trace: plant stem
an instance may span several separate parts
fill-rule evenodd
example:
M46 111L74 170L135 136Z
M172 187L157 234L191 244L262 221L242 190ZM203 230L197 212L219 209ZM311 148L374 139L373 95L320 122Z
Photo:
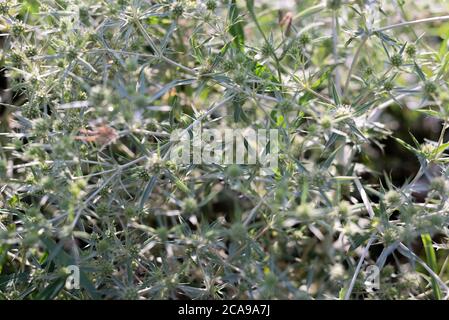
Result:
M325 2L320 4L316 5L308 8L300 12L296 15L293 17L293 21L302 17L316 13L322 11L326 6Z
M332 32L333 50L333 54L334 64L337 65L338 59L338 53L337 49L338 43L338 22L337 11L333 9L332 14ZM335 86L339 95L341 95L341 89L340 76L338 71L338 67L336 66L334 70Z
M352 61L348 75L345 83L343 96L345 97L347 94L347 92L352 74L357 63L361 50L366 42L368 38L368 35L364 35L362 38L362 39Z
M400 243L398 247L398 252L407 257L410 259L413 259L417 261L429 274L439 285L439 286L445 290L446 294L447 295L443 298L448 300L449 294L449 288L446 284L433 270L433 269L418 256L415 253L402 243Z
M368 251L370 247L376 238L376 234L374 233L373 233L370 238L367 245L364 249L361 256L356 268L356 269L352 278L349 286L348 289L345 294L344 300L349 300L356 281L357 277L360 272L363 262L368 253Z
M422 242L425 250L426 255L427 263L432 270L436 273L438 273L438 269L436 256L435 251L433 247L432 240L430 234L426 233L421 235ZM441 290L435 278L432 278L431 280L433 292L434 294L434 298L438 300L441 300Z
M423 23L438 21L442 21L449 20L449 15L445 15L447 16L441 16L429 18L420 19L412 21L407 21L400 23L387 26L372 30L372 32L380 32L388 30L405 26L413 25Z
M181 132L180 136L182 137L183 135L187 133L198 124L205 118L217 109L224 105L233 98L236 95L232 95L227 97L218 103L214 105L213 105L205 112L200 116L186 128ZM170 141L163 147L169 148L167 152L163 157L163 160L167 160L170 155L170 149L172 145L172 141Z

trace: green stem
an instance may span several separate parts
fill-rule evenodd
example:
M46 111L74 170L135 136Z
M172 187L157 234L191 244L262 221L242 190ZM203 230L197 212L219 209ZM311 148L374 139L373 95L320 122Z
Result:
M279 80L279 82L282 82L282 77L280 67L280 62L274 51L274 47L272 47L266 36L263 31L259 23L252 6L248 6L248 10L250 14L250 15L254 22L258 30L262 36L266 45L273 49L271 55L274 60L276 64L277 71Z
M436 273L438 273L438 268L436 256L435 251L432 244L432 240L430 234L426 233L421 235L422 243L423 243L426 255L427 263L432 270ZM440 300L441 300L442 296L441 290L436 280L432 276L431 282L434 295L435 299Z
M362 37L362 40L356 52L352 61L348 75L345 83L344 90L344 98L347 94L347 92L352 74L357 63L361 50L366 42L368 38L367 34Z
M449 20L449 15L445 15L447 16L443 16L428 18L411 21L407 21L400 23L387 26L372 30L372 33L376 32L380 32L396 28L418 24L423 23L438 21L442 21Z
M332 12L332 36L333 50L333 54L334 64L337 65L338 59L338 28L339 28L337 12L338 11L334 10ZM336 66L334 70L335 85L337 90L338 94L341 95L341 89L340 76L338 72L338 67Z
M307 16L321 11L326 7L326 5L325 3L321 3L321 4L316 5L308 8L300 12L296 15L293 18L293 20L299 19L299 18Z

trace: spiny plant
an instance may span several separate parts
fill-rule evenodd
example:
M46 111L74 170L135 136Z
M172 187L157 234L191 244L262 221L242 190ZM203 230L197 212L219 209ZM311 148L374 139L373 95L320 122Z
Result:
M0 297L4 299L263 299L443 299L448 297L448 141L448 44L449 16L441 14L445 1L395 2L358 1L113 0L0 1L1 65L10 85L1 95L0 202ZM277 129L280 133L278 166L271 174L260 176L259 165L181 164L170 161L171 133L178 129L190 131L199 122L205 128L232 128ZM80 267L80 289L70 289L65 286L71 265ZM365 285L369 265L380 269L378 291ZM407 176L398 176L396 172L412 172Z

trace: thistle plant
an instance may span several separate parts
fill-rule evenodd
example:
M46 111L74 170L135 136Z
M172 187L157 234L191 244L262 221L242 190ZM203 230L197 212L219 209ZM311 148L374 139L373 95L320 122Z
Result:
M0 65L9 85L0 92L0 298L5 299L445 299L449 297L448 246L448 67L449 57L448 36L449 16L441 14L445 1L391 1L290 1L182 0L92 0L24 1L0 1ZM205 129L275 129L279 134L277 167L262 176L260 164L178 163L169 157L176 145L170 137L179 130L190 137L199 123ZM66 286L70 265L80 268L79 289ZM366 282L370 265L379 269L379 288L372 291Z

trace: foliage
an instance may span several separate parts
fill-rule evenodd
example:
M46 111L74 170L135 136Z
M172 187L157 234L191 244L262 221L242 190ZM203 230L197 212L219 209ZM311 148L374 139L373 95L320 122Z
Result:
M407 4L403 1L297 1L83 0L1 1L0 26L4 43L0 58L9 79L9 97L3 93L2 107L8 110L9 128L0 133L0 297L4 299L236 299L410 299L442 299L448 296L448 162L446 130L449 110L448 79L448 16L438 16L448 7L444 1L423 1ZM281 132L279 166L272 175L260 176L258 166L200 164L180 165L168 160L171 133L199 122L206 128L274 128ZM380 269L380 289L371 293L364 285L367 266L376 264ZM81 268L81 290L68 290L64 285L69 264ZM413 171L409 176L395 175L409 167ZM415 134L431 122L431 130Z

